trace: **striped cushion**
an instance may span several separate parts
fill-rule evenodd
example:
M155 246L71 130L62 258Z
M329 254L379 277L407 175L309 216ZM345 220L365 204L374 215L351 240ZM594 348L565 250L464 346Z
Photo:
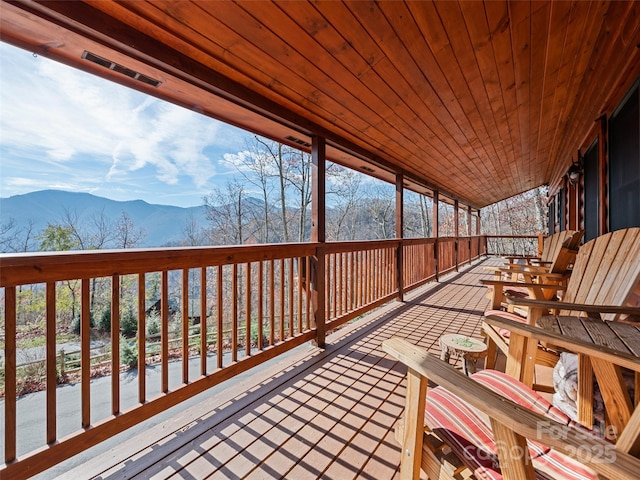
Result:
M526 323L526 319L516 314L499 310L487 310L484 314L485 317L492 316L496 316L515 321L522 323ZM510 330L503 328L498 328L497 330L500 335L506 338L510 338Z
M554 406L547 400L532 389L521 383L514 380L513 377L501 372L493 370L485 370L472 375L473 379L486 386L493 391L534 412L547 417L563 425L570 425L571 419L566 414Z
M425 422L453 451L473 473L477 478L502 479L495 445L488 418L442 387L438 387L428 390L425 415ZM514 379L500 372L489 370L485 370L472 376L475 380L511 400L535 412L546 416L565 425L569 424L570 419L538 394ZM563 463L564 456L539 443L528 440L529 453L536 469L537 479L553 479L562 478L586 480L597 477L586 467L570 459ZM570 470L575 476L566 475L563 470Z
M537 471L544 472L552 478L557 479L586 480L596 480L600 477L588 467L574 459L552 449L551 450L535 460L534 465ZM607 451L599 457L602 461L606 461L607 457ZM611 447L613 453L613 444Z

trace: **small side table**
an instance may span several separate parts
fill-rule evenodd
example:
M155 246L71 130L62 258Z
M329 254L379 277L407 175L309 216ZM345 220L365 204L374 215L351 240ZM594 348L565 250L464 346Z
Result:
M462 356L462 370L467 376L476 372L476 361L487 356L487 347L485 343L480 340L476 339L460 334L446 334L440 337L439 342L441 349L441 359L448 363L451 355Z

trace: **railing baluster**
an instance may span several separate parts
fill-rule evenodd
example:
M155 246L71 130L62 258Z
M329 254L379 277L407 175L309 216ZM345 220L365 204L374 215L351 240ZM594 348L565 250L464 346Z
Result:
M294 336L294 282L294 271L293 273L294 265L293 258L290 258L286 263L288 266L288 301L289 323L289 338Z
M279 321L279 340L280 342L284 341L286 337L285 332L285 265L284 258L279 260L280 282L280 287L279 291L280 295L279 302L280 300L280 306L279 310L280 314Z
M54 443L57 437L56 428L56 385L57 387L56 362L57 358L56 351L56 286L55 282L48 282L46 285L46 428L47 430L46 437L47 444Z
M275 282L275 263L273 259L269 262L269 287L270 299L269 303L270 315L270 344L272 347L275 343Z
M189 269L182 269L182 316L181 320L182 350L182 384L189 384L189 304Z
M231 294L232 316L232 362L237 362L238 344L238 264L234 263L232 266L232 290Z
M111 316L110 320L111 330L111 368L112 376L111 380L112 400L112 414L115 415L120 412L120 377L119 373L120 367L120 339L119 335L120 325L120 278L118 274L113 274L111 281Z
M138 276L138 323L137 330L138 366L138 402L142 404L146 401L146 357L145 352L146 348L145 341L145 329L146 307L145 301L146 295L146 274L141 272ZM161 324L164 322L161 317ZM161 338L161 344L163 339Z
M311 258L312 257L308 256L304 258L306 263L305 276L305 282L306 288L305 292L306 312L306 329L309 330L311 329L311 297L310 293L311 289L310 278L311 262Z
M5 359L5 416L4 420L5 424L5 462L8 463L16 459L16 312L16 287L5 287Z
M89 279L82 279L81 282L81 378L81 421L82 427L87 428L91 423L90 396L90 302L90 290Z
M245 267L246 271L246 289L245 308L246 312L245 317L245 354L250 357L251 353L251 270L252 270L250 262L247 262Z
M200 271L200 366L201 376L207 376L207 354L208 346L207 337L208 333L207 322L207 267L202 267Z
M328 313L332 311L331 319L337 318L337 298L338 294L337 281L337 255L335 252L328 256L332 264L331 267L331 280L330 278L331 292L330 300L332 303L332 309L327 311Z
M164 269L161 274L161 375L161 392L165 393L169 391L169 370L168 366L169 352L169 316L168 271ZM145 375L145 369L142 369L138 374ZM138 332L139 336L142 332Z
M217 269L217 310L216 339L217 345L217 368L223 368L223 266L218 264Z
M298 266L297 275L297 296L298 300L297 304L298 324L298 333L302 333L303 329L303 298L302 293L303 289L302 268L303 257L297 257L297 268Z
M258 350L263 350L264 346L263 339L263 332L264 327L263 324L264 320L263 318L264 310L263 312L264 300L264 262L259 260L258 265L258 303L257 301L258 309L258 319L257 326L258 330L257 341L257 346Z

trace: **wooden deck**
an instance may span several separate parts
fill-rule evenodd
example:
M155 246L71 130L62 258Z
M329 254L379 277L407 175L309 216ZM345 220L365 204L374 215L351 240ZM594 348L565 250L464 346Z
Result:
M392 479L397 475L400 451L393 437L393 428L403 409L405 370L381 351L381 341L397 335L439 354L438 338L444 333L460 333L478 337L480 333L480 317L488 304L486 289L477 282L490 275L482 268L497 261L488 259L411 293L403 303L394 302L331 335L324 351L305 346L218 394L132 439L64 474L61 478L135 478L139 479L272 478L302 479L323 478L340 479L357 478L377 480Z

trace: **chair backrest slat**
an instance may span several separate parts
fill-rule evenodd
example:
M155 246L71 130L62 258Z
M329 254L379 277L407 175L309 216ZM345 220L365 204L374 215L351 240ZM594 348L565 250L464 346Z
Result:
M564 300L570 303L623 306L631 296L640 278L640 228L631 228L609 233L596 238L581 247L576 257L573 272L568 283ZM617 317L613 314L608 314L602 317L611 321ZM563 315L578 315L580 312L562 312Z
M584 230L578 231L573 231L569 230L562 233L565 233L558 243L553 256L549 260L553 262L549 270L550 273L565 273L574 262L582 238L584 234Z

